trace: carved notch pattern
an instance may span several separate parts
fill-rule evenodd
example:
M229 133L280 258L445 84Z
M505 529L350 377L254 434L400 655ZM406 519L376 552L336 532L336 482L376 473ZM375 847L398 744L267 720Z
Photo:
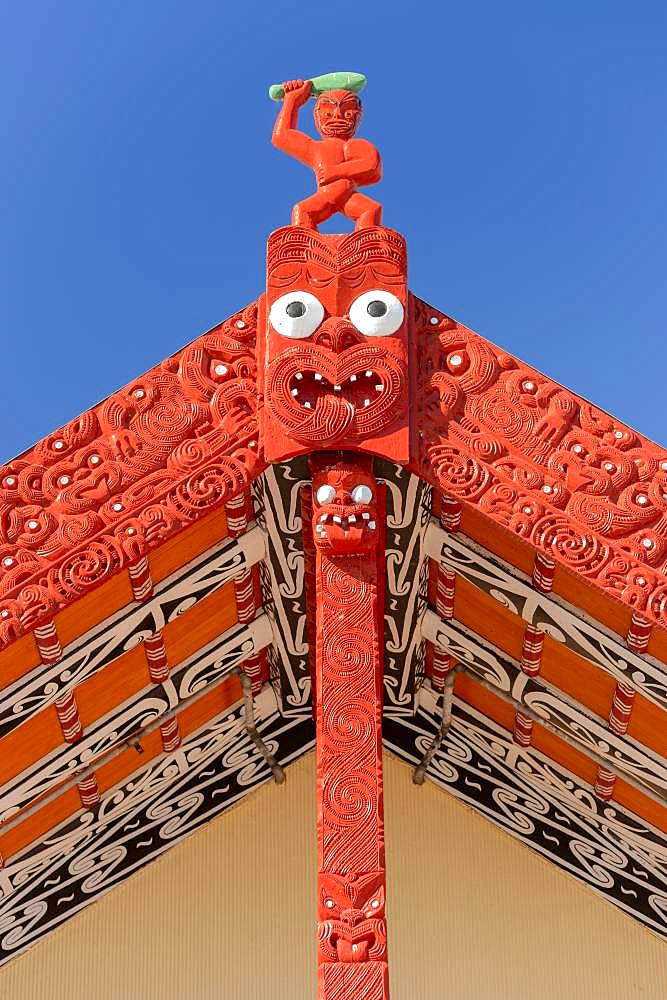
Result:
M257 305L252 304L101 403L38 443L34 448L0 468L0 647L53 618L53 613L135 562L166 538L242 491L259 471L255 347Z
M369 470L371 464L359 461L322 465L313 472L313 533L316 552L317 617L316 671L317 699L318 857L318 935L319 995L323 1000L348 995L342 988L352 984L356 992L349 995L388 997L386 934L384 915L384 846L381 738L382 704L382 649L381 606L378 591L378 553L384 552L376 523L378 485Z
M416 390L414 394L415 425L420 431L413 469L450 495L475 506L498 523L523 538L567 568L594 582L610 595L666 628L667 622L667 452L593 406L433 308L415 298Z

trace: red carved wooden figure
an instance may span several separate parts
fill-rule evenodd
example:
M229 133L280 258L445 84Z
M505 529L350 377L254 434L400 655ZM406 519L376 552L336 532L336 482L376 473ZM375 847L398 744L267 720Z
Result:
M295 205L292 216L293 225L315 229L317 225L339 211L355 221L357 230L381 225L382 208L380 204L358 192L358 186L376 183L381 179L382 169L380 156L376 148L369 141L354 138L362 116L361 102L357 94L344 89L331 89L319 94L314 109L315 124L322 138L318 141L296 128L299 110L310 98L312 91L311 81L294 80L283 84L284 98L273 132L273 145L314 169L318 193Z
M346 235L321 235L306 229L289 227L273 232L268 241L267 292L260 309L259 321L265 333L262 370L264 406L261 421L261 438L267 461L277 461L308 451L332 447L358 449L401 461L409 460L408 399L408 329L406 249L403 237L389 229L373 228Z
M367 459L336 461L333 456L313 457L313 533L316 550L317 616L316 667L317 691L318 875L318 976L320 1000L340 1000L344 997L380 1000L389 996L385 915L385 871L382 782L382 711L383 645L381 603L378 581L384 548L378 514L378 488Z

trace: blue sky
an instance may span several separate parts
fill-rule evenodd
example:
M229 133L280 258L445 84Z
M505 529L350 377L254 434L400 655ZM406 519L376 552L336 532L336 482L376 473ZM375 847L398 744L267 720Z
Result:
M0 172L4 223L0 240L1 460L19 452L257 296L262 289L267 232L289 221L290 205L312 189L309 173L269 145L276 107L265 94L269 83L342 68L366 73L364 135L380 145L385 178L374 190L385 205L385 223L408 236L412 291L661 443L666 443L667 183L667 9L662 2L415 3L368 0L340 5L242 2L33 2L4 4L0 16Z

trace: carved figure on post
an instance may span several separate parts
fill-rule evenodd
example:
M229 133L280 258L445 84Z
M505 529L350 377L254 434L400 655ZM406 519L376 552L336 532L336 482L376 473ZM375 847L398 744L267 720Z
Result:
M356 90L364 86L365 78L358 74L341 74L335 73L310 80L293 80L271 88L270 95L283 98L283 103L276 120L272 140L274 145L313 169L317 184L317 193L293 206L292 225L313 229L338 211L356 222L356 229L379 226L382 222L382 208L379 203L358 192L358 187L376 183L381 179L382 167L379 152L368 140L354 138L362 117L362 106ZM299 111L314 93L318 94L314 109L315 125L322 138L315 140L297 128Z

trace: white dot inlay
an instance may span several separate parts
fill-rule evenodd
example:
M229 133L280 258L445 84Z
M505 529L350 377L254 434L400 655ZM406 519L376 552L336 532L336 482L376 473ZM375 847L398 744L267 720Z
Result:
M216 375L222 376L227 374L228 370L227 366L221 363L216 364L214 370Z
M653 548L653 544L652 540L648 538L644 538L642 541L642 544L644 548L649 549Z

